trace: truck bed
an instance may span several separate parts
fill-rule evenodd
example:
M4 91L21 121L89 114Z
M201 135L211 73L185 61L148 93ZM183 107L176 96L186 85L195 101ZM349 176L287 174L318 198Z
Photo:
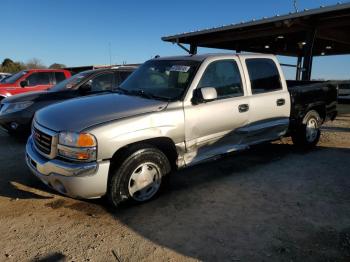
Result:
M300 124L306 113L311 109L316 110L319 114L323 121L332 120L336 117L337 112L336 108L337 104L337 83L330 81L287 81L287 86L290 93L291 99L291 105L290 128L294 129L299 124Z

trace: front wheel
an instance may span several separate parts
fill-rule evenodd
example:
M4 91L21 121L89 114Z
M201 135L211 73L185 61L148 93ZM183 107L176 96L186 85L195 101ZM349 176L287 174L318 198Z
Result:
M295 145L305 148L311 148L315 146L316 146L319 141L320 137L320 129L321 119L319 115L315 110L310 110L305 116L302 122L302 123L298 129L292 133L292 140Z
M111 171L108 183L108 190L107 194L109 201L114 207L118 207L123 201L130 200L137 202L145 202L153 198L159 191L163 177L170 172L170 164L167 158L162 151L151 146L141 145L129 149Z

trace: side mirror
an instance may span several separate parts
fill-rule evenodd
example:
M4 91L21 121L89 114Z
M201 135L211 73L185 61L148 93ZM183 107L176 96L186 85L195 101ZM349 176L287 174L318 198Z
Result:
M217 99L217 92L215 88L211 87L206 87L202 88L196 89L195 88L192 100L192 103L195 104L204 103L212 101Z
M24 80L20 82L20 86L23 88L29 85L28 81L26 80Z
M82 85L80 86L79 91L82 93L86 93L91 91L92 87L92 80L90 80L88 81Z

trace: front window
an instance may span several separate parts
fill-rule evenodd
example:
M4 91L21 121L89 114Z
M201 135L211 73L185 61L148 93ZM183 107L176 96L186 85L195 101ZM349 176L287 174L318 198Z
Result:
M90 76L92 72L90 71L86 71L88 72L83 72L75 75L61 82L54 86L50 89L49 90L53 92L69 90L73 89L76 85L82 82L86 77Z
M14 84L14 83L24 75L28 72L26 71L21 71L3 80L2 83Z
M37 73L34 73L32 74L26 79L28 83L28 86L47 85L51 84L50 83L50 74L52 73L46 72L41 72Z
M145 97L168 100L177 100L182 98L192 80L199 65L199 62L195 61L177 60L151 60L144 64L121 84L119 89L129 94L142 95Z
M211 87L216 89L217 94L219 99L232 97L243 96L243 91L242 87L241 74L238 67L237 63L233 60L221 60L213 62L207 67L205 72L202 77L197 88Z

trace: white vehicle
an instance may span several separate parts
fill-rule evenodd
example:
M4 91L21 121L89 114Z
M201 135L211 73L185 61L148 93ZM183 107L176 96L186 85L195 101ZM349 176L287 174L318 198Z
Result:
M286 81L276 57L271 55L244 55L220 54L171 57L153 59L145 63L121 84L115 93L75 99L49 106L37 112L33 121L32 134L28 141L26 148L27 164L31 171L44 183L63 194L80 198L95 198L107 195L112 205L117 206L123 201L129 199L141 202L149 200L158 192L163 177L172 170L209 160L230 152L245 149L254 144L276 140L284 136L292 136L294 143L304 147L316 146L320 136L320 125L325 121L336 118L336 86L329 83L290 83Z

